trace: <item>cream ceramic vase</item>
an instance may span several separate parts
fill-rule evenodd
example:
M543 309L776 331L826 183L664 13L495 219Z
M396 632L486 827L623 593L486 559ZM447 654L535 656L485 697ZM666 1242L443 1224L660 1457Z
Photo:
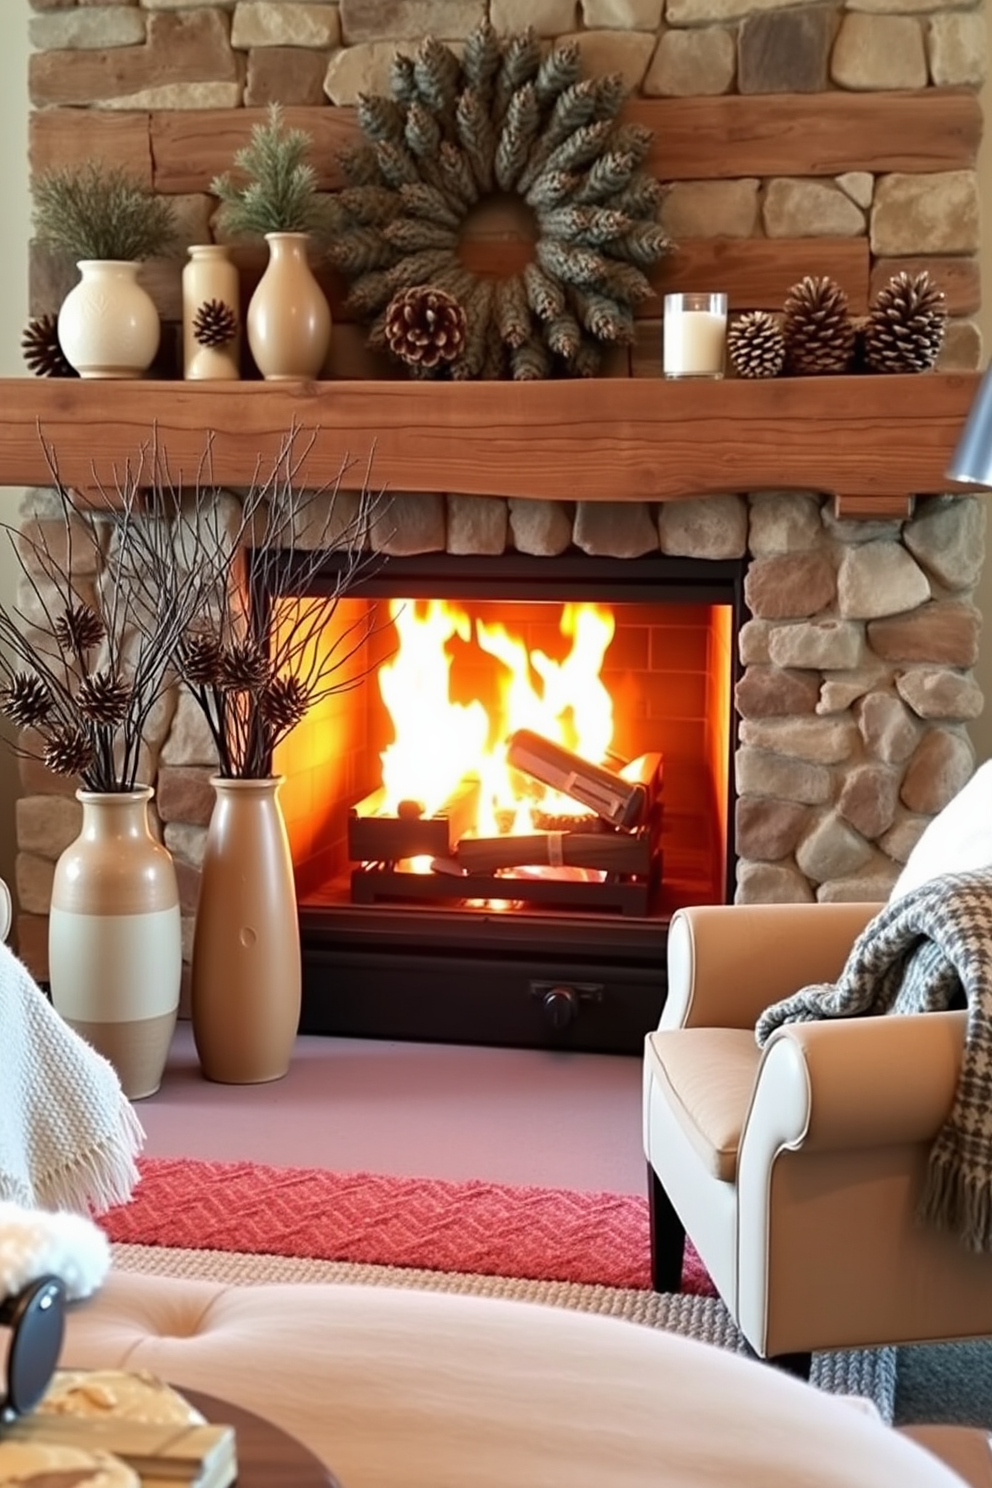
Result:
M79 260L80 281L66 295L58 315L58 338L66 359L82 378L106 379L138 377L151 365L159 346L161 327L156 304L137 278L140 266L137 261Z
M250 300L247 315L247 339L257 368L266 380L313 379L320 374L330 344L331 315L327 300L310 267L307 233L274 232L265 235L269 248L268 264Z
M214 777L215 803L207 833L193 945L191 972L191 1011L194 1039L204 1076L222 1083L259 1083L279 1079L287 1073L299 1023L301 1003L301 951L294 876L287 832L277 797L283 778L238 779Z
M177 1017L182 969L180 907L176 873L170 853L151 835L147 814L153 791L144 785L126 793L76 791L83 813L80 835L62 852L55 869L49 923L49 970L52 1004L65 1020L116 1068L125 1094L135 1100L152 1094L159 1088Z
M184 377L189 380L237 380L240 376L240 279L236 265L231 261L228 246L220 244L202 244L188 247L189 259L182 272L182 298ZM234 335L217 345L197 338L196 319L211 302L228 307L237 318Z

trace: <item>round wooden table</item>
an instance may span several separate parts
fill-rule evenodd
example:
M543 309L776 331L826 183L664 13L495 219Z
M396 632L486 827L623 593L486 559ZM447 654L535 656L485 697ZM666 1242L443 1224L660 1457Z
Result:
M211 1424L232 1426L235 1430L238 1471L236 1482L237 1488L297 1488L342 1488L334 1476L312 1452L286 1431L260 1416L217 1397L182 1387L175 1387Z

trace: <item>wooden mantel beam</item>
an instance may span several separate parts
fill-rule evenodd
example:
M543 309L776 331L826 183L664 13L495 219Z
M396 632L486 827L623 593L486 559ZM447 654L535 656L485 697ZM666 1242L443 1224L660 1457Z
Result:
M274 461L291 428L299 428L296 455L305 454L296 479L314 487L333 480L345 458L355 462L342 484L359 486L371 457L373 484L397 491L433 491L570 501L668 500L761 489L803 489L833 495L839 509L862 515L893 515L915 495L957 490L944 473L978 385L978 373L678 382L649 379L488 383L374 382L212 383L19 379L0 381L0 486L51 484L44 444L54 452L62 482L82 490L114 484L115 475L155 445L173 480L195 480L209 436L214 482L243 487Z

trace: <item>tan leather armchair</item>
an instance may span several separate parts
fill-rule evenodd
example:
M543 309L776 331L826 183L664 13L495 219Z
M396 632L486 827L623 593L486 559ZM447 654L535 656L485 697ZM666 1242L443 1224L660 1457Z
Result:
M992 1255L969 1252L957 1237L915 1219L930 1146L950 1110L960 1065L966 1012L837 1019L780 1027L759 1051L753 1025L763 1009L809 983L837 980L856 936L881 906L872 903L696 907L677 911L669 929L667 998L659 1028L645 1039L643 1133L650 1180L653 1285L657 1291L677 1291L687 1233L748 1345L759 1355L805 1373L809 1351L992 1335Z

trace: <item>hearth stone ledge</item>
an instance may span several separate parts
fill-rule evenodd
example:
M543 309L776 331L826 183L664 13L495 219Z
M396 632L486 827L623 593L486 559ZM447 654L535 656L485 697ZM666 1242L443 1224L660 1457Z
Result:
M594 556L631 559L653 552L699 560L745 559L748 618L739 635L735 838L738 860L735 900L740 903L884 900L924 828L970 777L976 764L966 725L982 712L984 698L973 674L982 617L973 600L984 557L985 500L959 495L922 499L909 519L837 521L828 497L768 490L663 503L570 503L399 492L371 535L371 546L389 555L519 553L552 559L572 547ZM141 774L155 785L158 829L177 860L188 958L211 793L213 746L196 705L178 689L155 710ZM79 812L71 782L52 776L36 762L22 761L17 818L20 953L38 977L47 974L47 917L55 860L77 831ZM26 496L22 522L57 517L54 493L34 490ZM99 574L84 576L99 593Z

